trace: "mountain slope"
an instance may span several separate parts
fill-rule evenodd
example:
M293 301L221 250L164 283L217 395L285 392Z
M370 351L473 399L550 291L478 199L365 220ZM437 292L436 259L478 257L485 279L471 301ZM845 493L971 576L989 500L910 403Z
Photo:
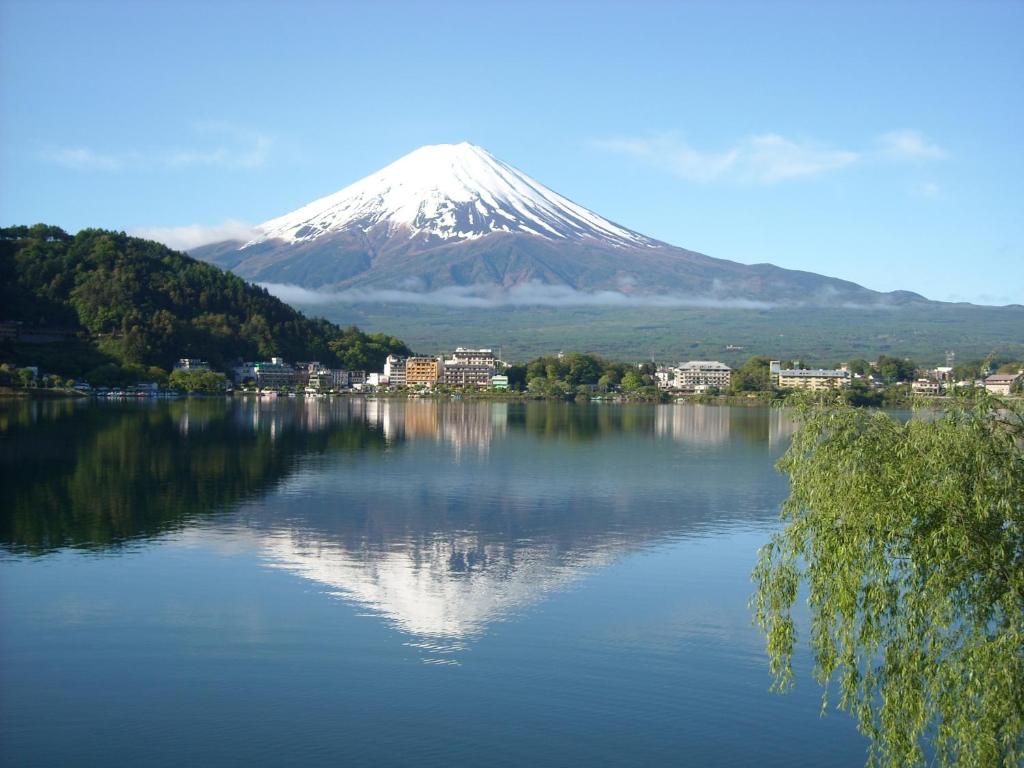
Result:
M64 344L47 371L78 376L91 364L154 365L167 369L180 357L202 357L221 369L238 359L256 359L279 355L291 360L313 360L350 367L380 366L389 351L409 352L399 340L380 334L369 336L353 328L343 329L325 320L310 319L255 285L151 241L99 229L86 229L73 236L55 227L41 225L0 229L0 321L18 321L27 326L60 327L77 336L76 343L86 345L80 366ZM46 344L23 350L34 363L47 353ZM17 346L4 342L0 358L7 360L18 357Z
M586 292L613 290L629 294L665 294L710 299L797 303L903 303L922 299L906 292L880 294L847 281L766 265L744 265L671 246L622 227L574 203L475 146L466 144L425 146L340 191L258 226L258 235L249 242L230 241L197 248L191 253L247 278L268 283L288 283L310 288L432 291L451 286L507 289L527 285L559 286Z

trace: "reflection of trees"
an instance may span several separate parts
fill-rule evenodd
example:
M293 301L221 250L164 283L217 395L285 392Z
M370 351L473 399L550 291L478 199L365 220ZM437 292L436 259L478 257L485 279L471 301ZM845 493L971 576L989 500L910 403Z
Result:
M69 407L64 403L18 403L4 408L0 428L0 541L35 552L66 545L104 546L178 527L200 515L216 511L265 490L295 469L296 459L304 455L383 447L383 434L361 423L337 420L318 432L304 427L296 409L281 408L270 428L255 428L220 400L191 400L151 405Z
M553 401L528 402L520 409L510 410L509 417L510 427L524 428L532 434L543 437L567 439L573 441L591 440L607 434L626 432L654 433L654 411L650 406L640 405L607 406L603 405L582 405Z
M562 441L593 443L615 468L621 468L620 447L613 440L599 446L602 438L624 434L655 436L663 433L665 418L680 418L687 442L702 448L743 433L762 444L769 433L767 410L701 408L699 419L691 406L602 405L544 402L513 403L381 400L354 398L260 400L248 398L117 404L59 401L9 403L0 410L0 542L34 551L68 545L105 547L134 537L155 535L264 492L292 472L303 457L330 452L358 452L423 440L440 442L460 457L485 456L499 437L520 437L506 444L550 453L553 462L570 449ZM478 563L486 545L503 534L528 536L538 533L578 541L581 522L571 518L578 504L590 505L585 521L598 533L649 523L664 531L669 521L654 522L650 514L632 521L635 511L623 500L624 487L603 469L587 481L623 503L605 510L581 489L579 498L562 498L550 509L542 498L519 507L490 499L460 512L447 506L443 489L409 499L405 509L389 509L349 500L345 528L357 527L359 541L419 537L424 546L458 516L460 527L482 535L479 552L458 552L457 562ZM721 494L718 485L703 482L717 474L709 465L707 478L690 478L684 490L689 500ZM504 493L512 498L522 491L523 478L507 476ZM587 472L577 468L573 477L558 477L558 487L573 487ZM649 476L649 486L678 482L662 473ZM452 474L448 483L460 483L460 475Z

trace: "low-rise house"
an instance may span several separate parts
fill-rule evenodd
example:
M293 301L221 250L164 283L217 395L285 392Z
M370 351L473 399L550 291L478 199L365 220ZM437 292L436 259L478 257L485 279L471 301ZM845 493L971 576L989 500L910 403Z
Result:
M661 389L670 389L676 387L676 381L677 369L669 367L659 367L655 372L655 384Z
M180 358L174 366L174 370L199 371L206 371L211 369L207 362L200 359L192 358Z
M1016 386L1024 380L1024 370L1015 374L994 374L987 377L984 381L985 390L993 394L1006 396L1014 392Z
M13 341L24 344L47 344L64 342L74 340L78 335L79 331L75 328L61 327L49 327L27 326L22 321L5 321L0 324L0 340Z
M932 395L939 395L941 391L941 385L939 381L928 379L918 379L911 383L912 394L929 396Z
M848 387L851 380L851 375L848 369L782 369L780 361L770 361L770 375L781 389L801 389L815 391Z
M504 374L496 374L491 377L491 385L494 389L503 390L508 390L509 384L508 376Z

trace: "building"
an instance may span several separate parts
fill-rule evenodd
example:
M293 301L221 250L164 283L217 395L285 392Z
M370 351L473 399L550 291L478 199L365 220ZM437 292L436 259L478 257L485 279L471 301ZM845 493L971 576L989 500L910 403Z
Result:
M496 372L496 357L491 349L475 349L458 347L450 358L444 360L439 375L439 381L448 386L461 387L473 386L482 387L487 387L491 385L491 379Z
M443 359L430 357L408 357L405 362L405 377L407 385L425 385L432 386L438 383L441 378L443 370Z
M831 369L782 369L779 361L770 361L770 377L776 381L778 388L787 389L824 390L838 388L848 387L852 376L848 370L844 369L835 370Z
M1015 374L996 374L988 376L984 381L985 389L992 394L1009 396L1016 386L1024 380L1024 372L1019 372Z
M176 370L194 370L203 371L210 370L209 364L207 362L200 359L186 358L180 358L173 368Z
M676 378L677 369L669 367L659 367L655 372L655 377L656 385L662 389L670 389L674 387Z
M25 344L47 344L65 342L74 340L78 335L78 330L74 328L60 327L48 327L26 326L20 321L5 321L0 324L0 341L10 341Z
M497 360L495 355L492 349L477 349L457 347L455 351L450 359L454 362L461 363L466 363L474 365L483 365L495 367Z
M367 374L365 370L354 370L348 372L349 386L354 387L361 387L367 383Z
M233 370L233 378L235 383L240 385L247 381L255 382L256 379L255 362L246 362L236 366Z
M941 385L939 381L928 379L918 379L912 383L911 387L913 394L922 395L939 395L941 391Z
M386 359L383 372L383 378L381 383L385 383L391 386L397 387L406 385L406 359L393 355L389 355Z
M5 321L0 323L0 341L17 341L23 323L20 321Z
M698 361L683 362L676 370L675 381L676 388L684 390L705 390L711 387L722 389L729 388L731 381L731 369L726 365L718 361Z
M296 382L296 371L291 365L287 364L280 358L275 357L269 361L244 363L234 368L234 378L237 384L241 384L248 380L253 381L259 388L278 388L291 385Z
M491 377L491 386L496 389L501 390L509 390L509 383L508 376L503 374L497 374Z
M319 391L328 391L348 388L350 385L349 371L342 369L321 368L310 373L309 375L307 387Z
M495 369L493 365L459 362L452 360L446 360L443 367L442 380L445 385L460 387L474 386L483 387L491 386L491 380L495 373Z

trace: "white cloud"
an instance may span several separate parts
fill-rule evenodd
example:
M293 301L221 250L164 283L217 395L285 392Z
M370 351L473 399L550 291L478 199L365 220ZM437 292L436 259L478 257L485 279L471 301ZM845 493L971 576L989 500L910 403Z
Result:
M673 294L629 294L612 290L604 290L591 292L577 290L570 287L530 282L509 288L493 285L450 286L426 292L404 289L357 288L341 290L312 290L289 284L261 283L270 293L289 303L307 306L341 303L396 303L477 308L512 306L609 306L688 307L768 309L775 305L767 302L743 299L716 298Z
M880 136L877 141L881 153L887 157L899 159L943 159L947 157L947 151L935 143L930 142L919 132L912 130L901 130L886 133Z
M273 142L269 136L221 122L197 123L193 128L201 136L212 137L219 141L213 146L199 148L171 150L163 155L162 162L169 167L205 166L212 167L251 169L261 167L268 158Z
M220 224L212 225L189 225L177 227L144 227L131 230L130 234L140 237L155 240L177 250L190 250L206 244L230 240L236 240L247 242L257 236L260 232L254 226L237 220L229 219Z
M132 149L116 152L103 151L85 147L62 147L45 149L40 155L47 162L75 170L111 172L136 169L176 169L200 167L209 167L229 169L254 169L263 166L269 157L273 142L273 138L255 131L240 128L224 123L199 123L191 126L198 140L192 147L155 148L146 150Z
M120 170L125 164L125 156L114 155L100 152L84 147L68 147L55 149L43 150L42 155L43 159L56 165L76 170L89 170L112 171Z
M872 302L861 304L837 300L835 289L826 288L799 301L781 303L729 297L720 285L714 287L711 295L662 294L627 293L615 290L581 291L568 286L530 282L508 288L497 285L448 286L431 291L417 291L411 281L407 288L355 288L338 290L322 289L313 290L292 284L260 283L267 291L286 302L304 307L334 304L351 304L374 303L427 305L460 308L484 308L530 306L567 307L578 306L749 309L764 310L784 306L840 306L851 309L898 309L900 305L891 303L883 296Z
M696 149L677 135L663 135L650 138L626 138L602 139L589 142L597 149L631 156L688 180L700 182L724 181L742 184L768 185L792 179L813 177L866 161L921 160L936 160L948 157L945 150L914 130L901 130L882 134L866 149L841 148L809 140L797 140L770 133L746 137L723 149L704 151Z
M770 184L793 178L813 176L850 165L860 159L860 154L854 151L829 147L811 142L791 140L776 134L762 134L745 138L724 150L703 152L694 148L677 136L663 136L650 139L622 139L600 140L591 143L597 148L640 158L689 180L704 182L723 180L747 184Z

